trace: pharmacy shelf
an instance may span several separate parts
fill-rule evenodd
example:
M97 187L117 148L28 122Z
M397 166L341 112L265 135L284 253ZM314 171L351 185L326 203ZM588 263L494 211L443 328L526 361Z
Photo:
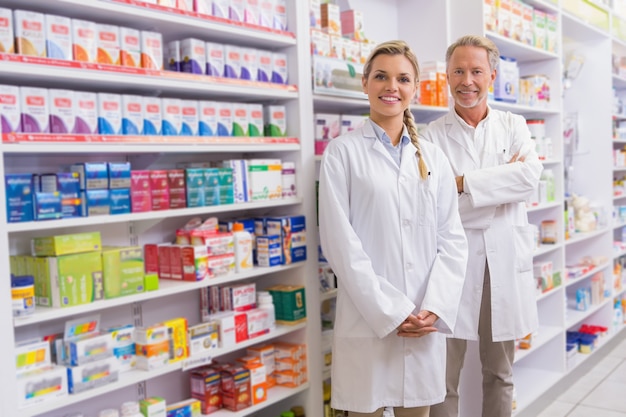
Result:
M196 290L210 286L217 286L233 282L252 279L287 270L291 270L303 266L303 263L292 263L294 264L271 267L255 267L248 271L203 280L195 282L172 280L159 280L159 289L121 297L96 301L87 304L69 307L56 308L37 306L32 314L13 318L14 327L23 327L48 321L77 316L95 311L127 305Z
M561 248L561 245L557 243L558 244L542 244L536 249L535 250L533 254L533 257L537 257L543 255L553 252Z
M568 239L565 241L565 245L571 245L579 243L584 242L589 239L599 236L605 233L610 229L607 228L601 229L589 232L578 232L574 234Z
M275 49L295 45L296 41L294 33L277 31L197 14L160 6L151 5L135 0L114 0L110 1L86 0L57 0L53 2L37 0L3 0L3 6L15 9L23 9L57 14L62 16L67 15L68 9L72 9L72 16L88 20L96 19L100 22L132 27L138 29L154 31L162 33L167 40L174 40L192 37L214 41L221 41L225 43L259 47L265 49Z
M554 338L564 333L561 327L553 326L540 326L537 332L537 336L533 336L532 340L532 344L530 349L520 349L516 350L515 355L514 362L516 363L535 352L544 345L551 341Z
M590 277L596 273L601 271L604 269L609 267L612 263L610 262L606 262L595 266L591 268L586 272L580 276L572 279L568 279L567 276L564 277L565 287L571 286ZM567 274L567 272L564 273Z
M118 381L77 394L71 394L61 398L48 400L42 403L21 410L16 413L14 417L34 417L54 409L70 405L106 394L116 390L140 383L157 377L181 370L183 365L183 361L179 361L151 371L134 370L120 374ZM306 327L306 322L290 326L288 325L277 325L275 330L267 334L241 342L229 348L219 348L212 352L212 358L216 358L258 344L295 332ZM293 394L307 388L306 385L293 390L287 391ZM280 390L278 392L280 398L286 398L287 392ZM249 415L247 414L237 414L240 415ZM230 416L235 414L227 414Z
M515 367L513 375L514 385L523 389L516 389L517 401L517 409L522 410L526 408L558 382L563 377L563 373L552 371L542 370L535 368L520 367Z
M202 216L223 213L234 213L240 211L255 210L260 209L281 207L302 204L302 198L284 198L257 202L230 204L179 209L115 215L94 216L44 221L39 221L16 223L11 223L4 225L8 233L18 233L32 231L39 231L71 228L85 226L101 226L107 224L134 222L162 221L162 219L192 216Z
M266 83L168 71L147 70L120 66L95 64L1 53L0 58L0 77L6 82L21 85L48 87L55 86L101 92L114 92L128 94L139 94L154 95L155 89L162 95L167 95L179 98L206 98L251 100L298 99L298 92L296 86L271 83Z
M308 389L311 384L307 382L295 388L289 388L278 386L274 386L267 391L267 400L259 404L254 405L245 409L237 411L232 411L224 409L211 413L211 417L235 417L256 416L256 412L271 405L293 396Z
M297 138L241 137L223 137L135 136L127 137L121 136L81 135L25 134L2 134L3 142L0 146L2 153L8 155L73 154L167 154L214 153L245 152L260 152L269 153L291 151L298 151L302 148Z
M548 298L556 294L562 292L560 291L563 287L562 283L561 285L554 287L549 290L538 295L536 299L538 302L543 299ZM564 272L561 272L561 276L563 276Z
M527 213L541 211L553 208L561 207L562 203L560 202L549 202L551 203L546 203L527 207Z
M518 62L537 61L551 59L559 59L559 55L523 43L503 36L491 31L487 31L485 35L497 44L501 56L510 57L514 57ZM558 114L560 113L557 109L554 113ZM499 103L497 102L491 102L490 104Z
M612 302L612 297L607 297L601 302L597 304L590 306L587 310L581 311L573 309L568 307L566 313L566 326L568 329L580 323L593 314Z
M618 89L626 89L626 78L614 74L612 77L613 82L613 86Z

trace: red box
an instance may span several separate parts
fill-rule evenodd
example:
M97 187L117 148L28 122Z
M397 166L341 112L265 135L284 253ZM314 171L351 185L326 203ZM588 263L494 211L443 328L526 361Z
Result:
M154 244L145 244L144 247L144 272L146 275L151 274L159 274L159 264L158 249L158 245Z
M200 281L208 277L207 262L207 252L205 246L199 246L185 245L181 247L181 251L183 275L183 280L188 281Z
M171 273L170 260L170 244L159 244L158 247L158 274L160 279L171 279L172 277Z
M235 313L234 319L235 323L235 343L239 343L249 339L248 334L247 314L244 312L242 313Z
M181 246L177 245L170 245L169 249L170 269L171 279L176 280L183 280L183 270L182 255Z
M232 365L221 369L221 382L223 407L232 411L236 411L244 409L251 406L252 400L250 392L250 371L241 365Z
M150 180L150 171L146 170L131 170L131 212L144 212L152 210L152 204Z
M152 210L168 210L170 207L170 201L168 171L166 170L150 170L150 177L151 193L152 203Z
M169 191L169 205L170 209L186 208L186 196L185 175L185 171L182 169L174 169L172 170L168 170L167 172Z
M202 414L209 414L222 408L221 375L219 370L211 368L201 368L190 372L191 380L191 397L197 399L201 402Z

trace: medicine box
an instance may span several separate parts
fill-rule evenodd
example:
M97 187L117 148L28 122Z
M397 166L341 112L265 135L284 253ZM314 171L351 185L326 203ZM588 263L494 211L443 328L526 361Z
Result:
M131 184L131 167L130 162L108 162L108 189L126 189L130 188Z
M53 256L73 254L92 251L98 251L102 249L100 232L86 232L81 233L41 237L35 237L32 242L32 251L34 256Z
M259 266L264 267L276 266L281 264L282 250L281 239L281 235L262 235L256 234L256 251L257 255L256 262Z
M170 209L184 208L187 206L186 197L185 175L185 171L181 169L171 169L167 171L168 184L169 192L169 205Z
M202 368L194 370L190 371L191 385L191 396L200 401L202 414L210 414L222 408L221 381L221 372L218 370L210 368Z
M61 196L59 192L43 193L39 192L35 192L34 197L34 220L45 220L60 219L62 216L62 209Z
M46 57L46 42L44 18L44 14L36 12L24 10L13 10L14 16L13 25L15 32L15 40L16 52L21 55L25 55L41 57Z
M167 417L201 417L201 405L199 400L195 399L190 399L171 404L166 406Z
M222 386L223 404L224 408L233 411L238 411L252 405L252 399L250 393L250 371L241 365L232 365L221 370Z
M152 197L151 193L150 170L131 170L131 185L130 189L131 193L131 212L144 212L152 210Z
M67 372L66 368L61 366L51 365L18 374L16 379L17 389L16 389L18 398L17 401L19 409L67 396L68 392L68 385Z
M61 307L66 307L91 303L92 301L102 299L103 297L103 284L101 255L100 251L94 251L83 253L60 256L50 259L56 259L56 266L58 273L58 283ZM51 269L55 267L55 262L50 262Z
M6 209L7 215L7 222L11 223L18 222L33 221L33 178L32 174L5 174Z
M278 285L269 288L268 290L272 296L275 309L276 323L285 324L295 324L300 322L306 320L306 311L305 290L304 286L284 285Z
M14 36L13 19L12 10L7 8L0 8L0 53L15 53L14 44Z
M70 166L70 172L76 172L79 174L81 190L100 189L107 189L109 184L109 177L108 164L105 162L85 162L83 163L74 164Z
M119 366L115 357L111 357L99 361L93 362L83 365L67 368L68 382L68 391L72 394L76 394L108 384L117 381L119 377Z
M219 342L218 343L219 333L218 328L216 324L211 322L205 322L189 327L188 331L189 337L189 352L190 356L205 354L215 349L217 349Z
M144 265L141 247L104 247L102 253L104 288L105 298L112 298L140 293L144 291Z
M150 397L140 401L140 410L143 416L148 417L167 417L166 410L166 403L164 398L158 397Z
M84 192L85 198L85 210L87 216L106 215L112 214L110 212L111 205L110 204L110 190L106 189L89 189Z
M133 338L134 329L134 325L124 325L126 326L121 326L110 328L106 330L107 334L112 338L112 347L113 355L117 358L119 365L119 371L122 372L128 371L134 369L136 364L135 345Z
M305 261L307 256L306 249L306 222L304 216L299 215L297 216L287 216L272 218L267 218L265 224L266 230L268 235L280 235L282 244L281 264L290 264L296 262Z
M113 340L108 333L100 333L96 332L68 339L64 341L66 352L66 358L70 366L74 366L83 365L113 356Z

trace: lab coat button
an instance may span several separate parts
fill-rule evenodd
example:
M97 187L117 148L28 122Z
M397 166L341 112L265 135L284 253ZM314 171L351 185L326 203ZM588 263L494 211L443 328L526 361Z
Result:
M405 226L410 226L411 222L410 220L406 219L404 219L402 223L404 227Z

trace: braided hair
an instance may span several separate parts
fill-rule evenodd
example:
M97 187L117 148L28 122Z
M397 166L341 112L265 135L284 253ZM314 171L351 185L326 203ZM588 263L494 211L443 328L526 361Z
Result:
M414 53L405 41L397 40L393 40L378 44L370 54L364 66L363 75L365 79L369 78L373 60L380 55L402 55L408 59L414 68L416 76L416 83L419 83L419 67L417 59ZM421 179L426 179L428 175L428 170L422 154L421 147L418 140L418 134L413 115L408 107L404 111L403 122L406 127L410 137L411 142L416 148L416 154L418 158L418 167Z

